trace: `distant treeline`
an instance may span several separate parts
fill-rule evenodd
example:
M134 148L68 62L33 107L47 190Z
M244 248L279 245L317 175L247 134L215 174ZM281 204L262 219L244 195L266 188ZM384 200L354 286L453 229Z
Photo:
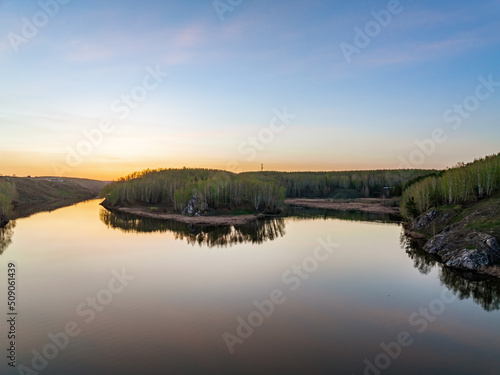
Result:
M256 174L268 177L277 182L278 185L285 187L286 191L286 197L291 198L338 198L343 199L356 198L383 197L400 196L405 185L411 181L427 176L436 172L431 170L374 170L370 171L315 172L254 172L242 173L242 175L254 175Z
M468 164L460 163L454 168L436 173L432 176L428 177L409 186L404 191L401 206L403 216L409 219L411 219L425 212L431 208L442 205L449 205L466 203L484 197L490 196L500 189L500 153L476 160Z
M203 169L186 169L147 170L130 175L106 186L102 192L110 205L131 204L137 203L168 206L180 211L186 206L190 198L195 195L211 209L248 206L259 212L275 212L281 209L286 197L347 198L400 195L404 184L414 179L434 172L426 170L390 170L339 172L251 172L236 174L226 171Z

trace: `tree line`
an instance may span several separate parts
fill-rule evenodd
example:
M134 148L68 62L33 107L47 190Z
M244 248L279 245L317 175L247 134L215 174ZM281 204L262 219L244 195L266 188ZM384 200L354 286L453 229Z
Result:
M169 169L147 170L134 173L108 185L103 190L102 195L107 198L107 203L112 206L137 203L172 207L177 211L182 211L192 197L196 196L211 209L245 207L251 207L254 211L273 213L280 211L286 197L349 198L395 195L399 195L405 183L420 176L429 175L433 171L423 170L389 170L338 172L249 172L237 174L220 170L183 168L185 169Z
M329 172L253 172L241 173L250 175L259 174L270 177L286 189L286 197L291 198L341 198L345 199L352 198L386 197L401 196L403 187L408 181L427 176L435 172L431 170L425 170L407 169L405 170L377 170L355 171Z
M403 216L408 219L412 219L433 207L444 205L462 204L479 199L490 196L500 189L500 153L477 159L469 164L459 163L454 167L431 176L414 183L407 187L404 191L401 204L401 208Z
M105 187L102 193L111 205L140 203L172 207L177 211L182 211L192 197L197 196L203 206L207 206L212 209L225 208L234 208L247 205L260 212L277 212L284 203L285 195L285 190L268 177L262 176L245 176L219 170L201 169L185 169L147 170L135 173L110 184Z

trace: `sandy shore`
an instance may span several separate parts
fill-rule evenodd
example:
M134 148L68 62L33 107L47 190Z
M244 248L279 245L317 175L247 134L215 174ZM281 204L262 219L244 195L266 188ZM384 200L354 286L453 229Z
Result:
M189 224L217 226L234 225L242 225L257 220L260 216L252 215L228 216L193 216L195 217L184 216L180 214L171 214L151 211L150 208L144 207L118 207L111 210L114 211L150 218L166 220L174 220L180 222Z
M358 199L350 201L326 199L312 199L295 198L291 199L285 199L285 204L303 207L315 208L330 209L346 211L359 211L371 213L392 214L400 214L400 210L399 207L389 207L382 204L383 201L379 199Z

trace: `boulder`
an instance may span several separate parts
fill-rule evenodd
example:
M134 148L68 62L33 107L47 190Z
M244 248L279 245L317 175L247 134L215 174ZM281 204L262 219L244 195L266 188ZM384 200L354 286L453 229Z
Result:
M200 198L196 195L193 195L191 199L188 202L187 206L183 209L182 214L182 215L187 216L200 216L204 215L208 211L208 207L207 204L202 202Z
M443 262L446 266L457 269L476 271L481 268L490 266L500 263L500 247L495 237L487 234L476 232L472 232L465 236L460 233L454 233L449 230L445 233L441 233L433 237L425 244L424 249L431 254L437 255Z
M437 211L433 210L431 210L423 214L418 217L413 221L412 226L413 230L421 230L421 229L429 227L430 224L438 215Z

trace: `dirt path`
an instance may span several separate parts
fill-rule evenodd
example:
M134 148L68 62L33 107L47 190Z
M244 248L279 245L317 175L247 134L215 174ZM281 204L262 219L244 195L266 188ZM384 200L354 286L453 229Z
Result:
M284 203L291 205L303 207L315 208L332 209L346 211L359 211L372 213L393 214L399 214L400 210L399 207L392 207L384 206L382 200L378 199L359 199L351 201L324 199L312 199L295 198L291 199L286 199Z

